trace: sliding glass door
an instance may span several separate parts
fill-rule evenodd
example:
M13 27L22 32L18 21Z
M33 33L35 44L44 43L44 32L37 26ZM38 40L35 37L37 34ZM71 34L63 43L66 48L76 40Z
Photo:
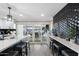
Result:
M48 40L47 39L45 35L46 35L45 28L45 26L41 25L27 25L29 26L24 26L24 32L25 36L26 34L31 36L30 40L29 38L30 42L35 43L44 43Z

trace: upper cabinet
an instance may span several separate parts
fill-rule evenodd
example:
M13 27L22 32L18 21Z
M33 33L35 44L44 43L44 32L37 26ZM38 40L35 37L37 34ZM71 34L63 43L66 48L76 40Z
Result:
M12 22L5 20L1 20L0 18L0 29L16 29L16 24L13 22Z

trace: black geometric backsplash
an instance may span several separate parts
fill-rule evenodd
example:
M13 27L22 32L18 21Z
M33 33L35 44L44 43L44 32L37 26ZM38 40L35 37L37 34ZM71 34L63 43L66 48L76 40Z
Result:
M67 22L66 20L61 20L63 21L59 21L59 22L54 24L54 28L56 29L57 33L60 33L60 37L66 38L68 33Z
M72 26L75 28L76 32L75 31L76 35L74 36L79 37L79 3L70 3L68 4L61 10L53 17L53 22L54 28L57 32L58 35L63 38L67 38L68 36L70 31L69 30L71 27L72 29Z

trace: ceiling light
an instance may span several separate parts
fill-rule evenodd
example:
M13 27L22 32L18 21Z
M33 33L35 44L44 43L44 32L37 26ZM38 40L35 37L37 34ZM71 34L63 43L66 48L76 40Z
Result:
M41 16L44 16L44 14L41 14Z
M10 15L10 13L11 7L8 7L9 11L9 14L7 16L7 21L12 21L12 15Z
M23 16L23 14L18 15L21 16Z

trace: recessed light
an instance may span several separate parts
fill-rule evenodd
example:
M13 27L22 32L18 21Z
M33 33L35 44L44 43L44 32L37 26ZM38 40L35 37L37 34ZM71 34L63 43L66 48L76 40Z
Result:
M41 15L42 16L44 16L43 12Z
M18 15L21 16L23 16L23 14Z

